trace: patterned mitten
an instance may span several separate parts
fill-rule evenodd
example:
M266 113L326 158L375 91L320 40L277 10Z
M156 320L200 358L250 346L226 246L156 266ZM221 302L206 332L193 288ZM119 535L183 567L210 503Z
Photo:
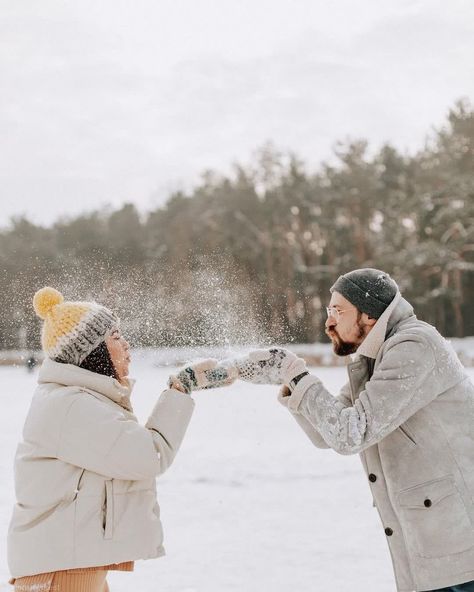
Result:
M177 388L189 394L195 390L216 388L232 384L238 377L237 368L221 363L214 359L208 359L190 365L180 370L178 374L169 377L168 384L171 388Z
M238 371L238 377L243 380L256 384L284 384L288 385L293 378L307 371L305 361L286 349L280 348L274 348L267 350L256 350L249 353L246 357L233 360L232 364L235 365Z

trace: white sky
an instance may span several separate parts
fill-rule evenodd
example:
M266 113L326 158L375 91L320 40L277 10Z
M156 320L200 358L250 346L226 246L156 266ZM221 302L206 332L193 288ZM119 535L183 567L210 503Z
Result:
M249 162L255 149L271 139L279 148L297 151L312 169L329 156L335 141L364 136L375 147L388 140L402 150L416 150L434 124L438 127L457 98L474 98L474 2L470 0L356 0L128 0L84 0L76 1L0 0L0 225L6 225L12 215L26 214L34 222L48 224L63 215L73 215L108 203L117 206L126 201L134 201L142 212L161 205L172 190L192 187L206 168L227 172L232 162Z

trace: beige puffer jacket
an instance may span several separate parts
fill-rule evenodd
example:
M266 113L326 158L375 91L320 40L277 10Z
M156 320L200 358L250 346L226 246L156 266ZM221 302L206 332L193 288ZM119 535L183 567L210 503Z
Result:
M8 563L14 577L81 567L91 567L157 557L164 553L162 532L156 495L155 478L170 466L179 448L193 412L194 403L191 397L174 390L165 390L159 398L145 426L139 425L130 405L131 381L126 387L114 379L70 365L62 364L46 359L39 372L39 384L33 397L15 459L15 479L16 501L8 535Z

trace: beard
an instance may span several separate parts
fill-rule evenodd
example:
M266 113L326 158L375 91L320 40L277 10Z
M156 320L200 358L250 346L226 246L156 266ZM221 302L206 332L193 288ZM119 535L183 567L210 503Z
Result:
M342 340L338 333L333 329L325 331L326 333L331 339L333 346L333 350L336 355L341 356L346 356L355 353L366 335L365 326L361 322L359 317L357 324L357 328L358 332L357 337L357 341L353 342L346 341Z

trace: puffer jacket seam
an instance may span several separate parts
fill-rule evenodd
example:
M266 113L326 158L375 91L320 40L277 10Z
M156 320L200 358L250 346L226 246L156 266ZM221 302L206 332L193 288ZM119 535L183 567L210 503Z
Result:
M58 453L57 455L60 459L59 452L61 450L62 436L66 420L72 408L75 403L80 401L79 397L75 397L68 409L64 417L63 421L63 425L59 442L58 449ZM121 438L122 434L120 431L117 436L107 451L104 451L104 457L108 457L107 456L114 448L119 439ZM100 403L98 404L108 405L99 398L89 393L86 393L92 397ZM81 467L84 468L86 467Z
M77 513L77 496L76 498L73 503L74 503L74 515L73 536L73 562L75 565L77 561L76 554L76 550L77 546L76 544L77 536L76 538L77 531L76 527Z
M66 423L66 421L70 413L73 406L77 400L77 399L78 398L74 397L65 414L64 414L60 433L59 435L57 448L56 452L56 456L59 460L61 458L60 454L61 446L62 448L63 435Z

